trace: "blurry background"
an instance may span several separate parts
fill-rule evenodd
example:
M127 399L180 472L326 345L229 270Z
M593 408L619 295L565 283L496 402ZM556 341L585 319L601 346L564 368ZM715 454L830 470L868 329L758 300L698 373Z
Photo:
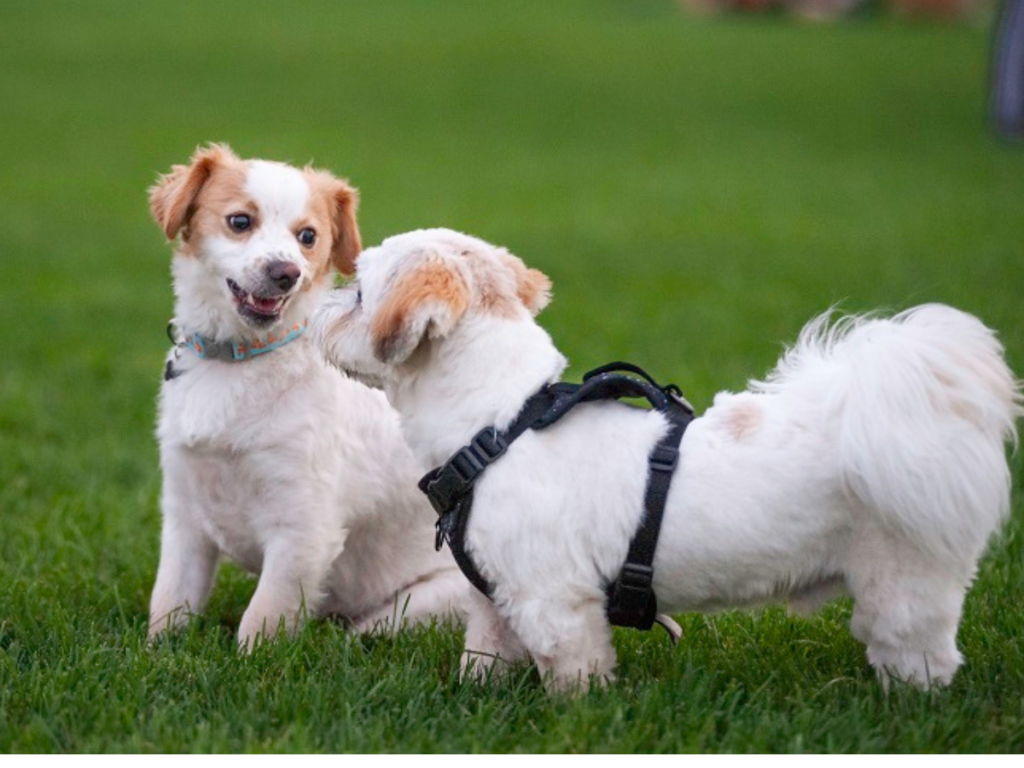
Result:
M171 304L169 249L147 211L146 187L201 143L226 141L242 156L310 162L349 178L362 192L361 223L365 243L420 226L449 226L506 246L554 279L555 300L540 318L572 362L571 376L612 359L628 359L680 384L699 409L718 389L741 387L772 364L804 322L837 302L847 311L945 301L977 314L1003 335L1012 365L1024 372L1024 151L990 133L985 105L994 9L981 0L851 4L849 17L815 24L804 17L834 16L848 3L663 0L282 3L5 0L0 4L0 749L172 746L191 716L147 709L147 722L165 722L145 732L134 709L110 716L140 741L106 741L118 729L70 716L73 691L117 691L153 706L146 690L191 702L187 683L173 697L152 681L137 688L120 677L124 657L98 662L112 645L140 649L160 527L156 443L151 435ZM977 748L1021 745L1021 718L997 708L1023 680L1011 646L967 651L975 673L1009 686L961 734ZM1020 584L1020 498L1010 536L999 544L967 611L984 630L997 632ZM252 583L230 569L211 606L219 650L230 661L232 621L237 621ZM865 690L874 691L859 646L825 647L821 686L853 667ZM731 742L728 723L695 748L794 748L784 724L776 737ZM819 627L825 644L842 635L847 614L793 626L798 638ZM877 740L860 733L848 743L894 749L907 743L867 715ZM534 748L621 748L622 741L536 742ZM377 742L311 741L306 748L382 748ZM90 686L68 671L79 668L83 654L97 671ZM734 646L730 658L741 676L750 664ZM922 748L950 746L928 729ZM284 745L272 723L255 735ZM836 701L836 723L853 716ZM767 612L749 621L789 621Z

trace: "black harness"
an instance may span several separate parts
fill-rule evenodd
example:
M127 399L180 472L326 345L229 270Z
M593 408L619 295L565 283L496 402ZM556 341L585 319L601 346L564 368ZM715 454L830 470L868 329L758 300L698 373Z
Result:
M481 574L465 549L465 535L472 507L474 483L486 468L506 452L510 444L528 429L542 430L557 422L578 403L601 400L644 399L669 420L670 430L655 446L649 458L650 471L645 493L643 520L630 543L626 561L618 577L606 587L608 619L612 625L649 629L656 619L657 604L653 589L653 561L669 487L678 459L680 442L687 427L694 417L692 408L675 385L660 386L642 369L627 363L611 363L586 373L581 384L559 383L547 385L528 399L515 419L504 431L499 432L492 426L480 430L468 445L459 450L441 466L432 470L421 479L419 487L428 497L439 515L435 545L438 550L447 542L459 567L476 588L490 598L494 588ZM622 370L635 375L623 375Z

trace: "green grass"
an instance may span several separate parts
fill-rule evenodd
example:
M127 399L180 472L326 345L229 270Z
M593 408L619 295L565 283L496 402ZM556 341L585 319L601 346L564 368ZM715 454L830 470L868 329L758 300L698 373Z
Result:
M363 191L361 222L366 242L423 225L449 225L506 245L554 278L556 298L542 318L578 373L612 359L631 359L683 385L697 406L765 371L807 318L837 302L853 310L944 300L976 313L1001 332L1016 371L1024 371L1024 152L993 140L984 122L988 29L900 23L878 15L835 26L803 25L776 17L701 19L681 15L672 0L484 3L136 3L107 1L82 4L6 0L0 8L0 330L0 751L27 751L1023 751L1024 739L1024 615L1021 610L1023 501L1017 491L1013 520L987 556L969 598L959 640L967 663L948 691L882 693L847 627L850 605L840 600L809 621L780 610L680 617L686 640L673 650L661 633L617 632L619 683L576 700L546 697L532 670L491 690L456 679L461 633L445 626L386 638L358 638L322 621L245 659L235 654L233 633L254 583L234 567L225 567L206 615L182 635L151 648L144 642L146 606L157 563L159 474L152 425L171 304L167 249L146 210L145 189L156 176L207 140L229 141L240 154L319 164L350 177Z

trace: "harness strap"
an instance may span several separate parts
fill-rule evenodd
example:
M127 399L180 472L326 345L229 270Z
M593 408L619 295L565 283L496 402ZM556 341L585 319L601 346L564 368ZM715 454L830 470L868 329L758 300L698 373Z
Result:
M650 473L645 493L643 520L630 543L626 560L618 577L608 588L607 614L612 625L650 629L657 615L657 603L653 589L653 563L665 507L673 475L678 462L680 443L687 426L693 418L692 413L682 415L674 410L665 412L671 424L669 432L658 442L649 458Z
M450 515L457 503L471 493L474 482L484 469L503 455L510 444L522 434L550 408L556 399L551 387L544 387L527 401L513 422L504 431L498 432L492 425L481 429L468 444L457 452L441 466L430 471L419 482L419 488L426 494L439 515L436 548L439 550L449 528L454 528L454 521L446 521L445 517ZM467 517L470 504L465 504Z
M655 620L657 605L653 590L653 560L670 483L677 463L680 442L687 426L693 419L693 410L675 385L661 387L639 367L626 363L612 363L585 374L582 385L559 383L545 386L528 400L508 428L500 433L492 426L480 430L469 443L441 466L430 471L419 481L419 488L426 494L439 515L435 545L438 550L447 542L459 567L475 587L488 597L493 596L493 586L483 577L465 548L465 534L472 506L474 483L483 471L506 452L510 444L528 429L541 430L554 424L578 403L605 399L643 398L670 420L670 430L654 448L649 459L650 474L645 492L643 521L630 543L626 561L618 577L607 588L609 621L615 625L649 629ZM623 370L641 376L642 381L616 372Z

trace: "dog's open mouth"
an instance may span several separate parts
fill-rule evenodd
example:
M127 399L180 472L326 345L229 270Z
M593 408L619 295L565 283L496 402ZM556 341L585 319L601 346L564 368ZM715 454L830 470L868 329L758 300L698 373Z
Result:
M228 277L227 282L228 287L235 299L239 313L258 324L265 325L275 321L279 318L284 305L288 299L288 295L278 295L272 296L262 295L246 292L233 280Z

